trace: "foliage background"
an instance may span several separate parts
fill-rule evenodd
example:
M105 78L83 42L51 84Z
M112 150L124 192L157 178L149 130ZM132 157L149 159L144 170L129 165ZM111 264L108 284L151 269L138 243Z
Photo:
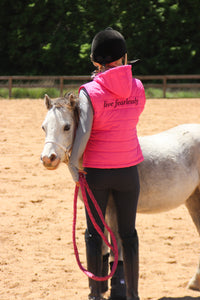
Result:
M127 42L129 61L139 58L140 62L134 65L135 73L144 75L149 74L200 74L200 0L87 0L0 0L0 75L73 75L90 74L93 69L90 59L90 46L92 39L97 32L110 26L123 34Z

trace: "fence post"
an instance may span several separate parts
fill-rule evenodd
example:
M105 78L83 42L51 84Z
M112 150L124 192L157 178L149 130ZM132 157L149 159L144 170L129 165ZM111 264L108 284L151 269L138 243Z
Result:
M9 83L8 89L9 87L9 100L12 96L12 77L10 75L8 82L9 80L8 84Z
M63 94L63 77L60 77L60 95L62 98Z
M166 94L167 82L167 78L165 75L163 78L163 98L166 98Z

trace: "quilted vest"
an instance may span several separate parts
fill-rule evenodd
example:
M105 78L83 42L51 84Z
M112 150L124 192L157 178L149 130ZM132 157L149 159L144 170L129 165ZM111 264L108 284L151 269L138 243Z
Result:
M143 161L143 155L138 140L136 127L140 115L144 108L145 102L145 95L143 86L140 80L132 78L131 66L126 65L114 68L107 71L96 76L93 81L85 84L79 88L85 88L90 97L94 112L93 119L93 123L90 137L83 155L83 167L100 168L121 168L133 166Z

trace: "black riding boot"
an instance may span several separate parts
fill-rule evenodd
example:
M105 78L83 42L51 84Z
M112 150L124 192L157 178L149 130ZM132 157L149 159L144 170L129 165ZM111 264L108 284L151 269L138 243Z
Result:
M85 235L86 249L87 267L90 272L97 276L101 276L102 259L102 255L101 251L102 241L100 237L96 235L95 236L89 235L87 230L86 229ZM90 293L88 297L88 300L101 300L101 283L100 281L96 281L90 278L89 279L89 283Z
M139 300L138 293L138 289L139 269L139 258L138 243L138 239L137 232L135 229L135 233L133 237L124 238L122 239L123 253L124 269L126 284L126 292L127 300Z
M118 261L118 264L115 272L111 280L111 295L109 299L112 300L126 300L126 287L125 282L123 265L123 261ZM113 266L113 262L111 262L110 264L111 270Z

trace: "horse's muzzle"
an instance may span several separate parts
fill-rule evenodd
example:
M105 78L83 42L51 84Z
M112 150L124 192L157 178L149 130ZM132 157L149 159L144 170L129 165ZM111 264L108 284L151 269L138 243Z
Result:
M60 160L57 155L53 153L53 155L52 153L49 157L47 156L42 156L41 154L41 162L43 163L44 167L48 169L49 170L54 170L59 166L60 162Z

